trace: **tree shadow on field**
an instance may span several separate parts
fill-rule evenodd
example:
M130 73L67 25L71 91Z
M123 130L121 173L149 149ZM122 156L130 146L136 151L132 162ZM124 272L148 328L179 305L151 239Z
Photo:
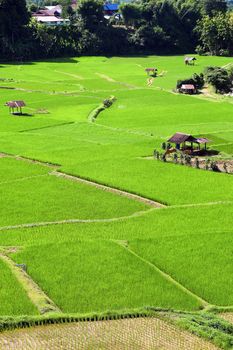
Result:
M39 62L56 63L71 63L75 64L79 62L78 60L72 57L62 57L60 58L55 58L47 59L43 59L43 58L37 61L35 61L35 63Z
M30 61L24 60L5 60L0 62L0 63L5 65L20 66L35 65L38 63L44 62L49 63L71 63L75 64L79 62L78 60L71 57L64 58L64 57L62 58L55 58L47 59L49 58L43 59L43 58L36 60L32 61L31 59ZM4 66L0 65L0 68L5 68Z

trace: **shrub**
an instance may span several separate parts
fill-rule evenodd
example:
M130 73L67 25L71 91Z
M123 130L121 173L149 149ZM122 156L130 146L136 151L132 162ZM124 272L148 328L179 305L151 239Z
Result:
M230 92L233 86L231 81L230 74L226 69L219 67L207 67L204 71L204 75L207 82L213 86L215 87L216 93L225 93Z
M183 84L191 84L195 86L197 90L198 89L202 89L204 85L204 75L202 73L199 75L195 73L191 78L186 79L182 80L178 80L177 83L177 89L180 89Z

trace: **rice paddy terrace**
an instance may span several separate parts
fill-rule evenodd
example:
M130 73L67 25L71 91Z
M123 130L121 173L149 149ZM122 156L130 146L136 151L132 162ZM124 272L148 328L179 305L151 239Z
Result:
M185 96L173 92L177 80L202 71L204 67L212 65L225 66L232 63L231 58L199 57L195 66L185 66L181 56L171 57L148 56L126 58L87 57L19 64L1 64L0 69L0 247L0 329L22 326L25 321L34 323L48 320L52 323L60 319L75 320L79 317L88 319L126 314L138 318L133 320L105 321L88 325L93 338L91 344L80 338L87 323L34 329L39 342L32 345L30 331L23 330L0 333L0 348L19 349L35 348L42 349L108 348L123 349L123 344L132 344L126 349L210 349L220 347L227 349L233 348L233 328L230 317L218 317L218 313L233 310L232 246L233 242L233 176L154 160L152 152L177 131L212 139L210 147L219 151L221 159L233 159L233 134L232 97L219 98L209 95ZM15 100L26 101L22 116L11 115L4 103ZM145 67L156 67L164 74L148 82ZM177 325L211 340L211 344L176 327L177 340L172 334ZM64 334L68 332L64 327L68 327L77 336L67 345ZM134 339L121 337L121 327L136 334ZM103 100L115 100L109 108L103 109ZM105 336L111 333L106 327L112 327L113 338ZM54 340L53 346L46 341L51 336ZM57 339L57 332L62 333L62 340ZM151 318L139 318L148 314ZM140 329L140 336L134 329ZM165 332L170 340L165 339Z

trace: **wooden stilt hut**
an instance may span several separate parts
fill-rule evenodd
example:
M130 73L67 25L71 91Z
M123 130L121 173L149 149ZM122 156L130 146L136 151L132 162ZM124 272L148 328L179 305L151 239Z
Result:
M153 75L157 74L158 70L159 69L153 68L146 68L145 70L148 76L149 76L151 72L152 74Z
M175 144L175 148L184 152L193 154L198 153L201 151L201 145L204 145L204 149L206 152L207 148L207 143L208 143L212 142L208 139L203 137L195 137L189 134L185 134L183 133L177 132L170 138L166 141L172 144ZM196 146L198 147L194 147L194 144L198 145Z
M25 102L21 100L19 101L10 101L6 102L5 106L9 107L9 111L11 114L15 114L18 115L16 114L22 115L22 108L26 106Z

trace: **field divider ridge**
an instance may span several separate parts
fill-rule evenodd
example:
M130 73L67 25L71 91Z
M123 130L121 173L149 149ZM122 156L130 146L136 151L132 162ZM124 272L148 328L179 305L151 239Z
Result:
M139 211L127 216L115 217L116 218L90 219L68 219L53 221L43 222L25 223L16 225L12 225L4 226L0 227L0 231L12 230L16 229L29 228L46 226L59 225L70 224L81 223L85 224L85 223L89 224L90 223L104 223L120 221L130 219L141 216L147 214L152 211L156 210L156 208L150 208L150 209Z
M13 274L16 278L25 291L26 291L27 295L31 301L36 307L41 315L51 312L56 313L60 313L62 312L58 307L45 293L27 273L22 268L18 267L16 263L7 255L4 253L0 253L0 257L10 269Z
M113 242L130 253L132 255L143 262L151 267L169 282L176 286L176 287L192 297L199 301L203 308L208 308L212 306L211 304L210 304L205 300L196 294L194 293L179 282L173 278L173 277L162 270L157 266L151 262L142 257L135 252L123 243L119 241L115 240L110 240Z
M194 207L209 206L220 205L233 204L233 201L218 201L214 202L215 201L211 202L195 203L182 204L180 204L174 205L166 206L165 209L176 209L189 208Z
M48 176L48 173L45 174L33 175L32 176L24 177L19 178L10 180L9 181L1 182L0 181L0 185L3 185L11 183L24 181L29 180L33 178L43 177Z
M103 111L110 107L114 103L116 99L115 96L110 96L109 98L104 101L90 112L88 115L88 119L87 117L89 123L94 123L99 114ZM105 101L108 101L109 104L105 104Z
M49 173L49 175L50 175L64 178L68 180L75 181L89 185L93 186L99 189L109 192L132 199L139 202L143 203L151 207L156 208L162 208L167 207L163 204L158 202L136 194L122 190L116 188L101 184L100 183L85 179L78 176L70 175L56 170Z
M41 130L50 128L54 128L63 126L68 125L75 124L75 122L73 121L69 122L66 122L50 125L45 126L36 128L28 129L20 130L19 133L25 133L33 131Z

